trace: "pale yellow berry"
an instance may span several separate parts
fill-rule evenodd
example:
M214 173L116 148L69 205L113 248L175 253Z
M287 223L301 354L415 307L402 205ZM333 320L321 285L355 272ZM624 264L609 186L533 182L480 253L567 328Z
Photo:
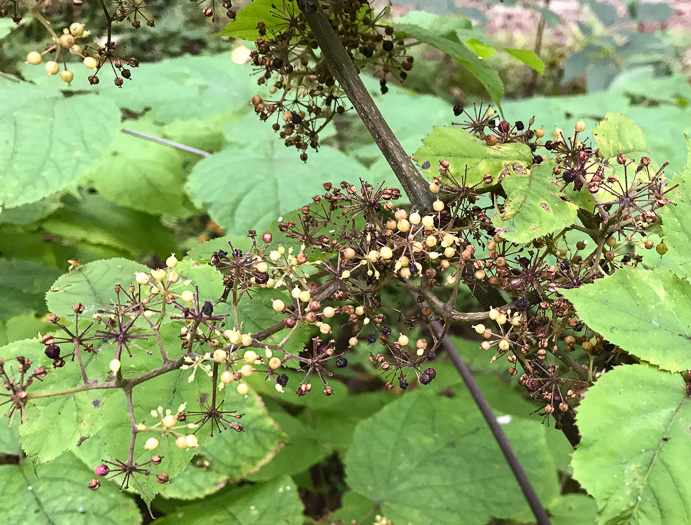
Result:
M84 27L83 23L75 22L70 25L70 26L69 30L71 35L75 37L81 37L84 33Z
M166 266L171 269L177 267L178 263L178 261L174 254L171 254L166 260Z
M450 275L446 277L446 283L449 285L454 285L456 282L456 278L454 275Z
M436 237L432 236L428 236L425 241L425 243L428 247L432 247L436 246L437 242L437 241Z
M343 254L346 259L351 260L356 257L356 253L354 249L350 247L349 247L344 250Z
M182 449L186 449L187 447L186 437L184 436L180 436L176 439L175 443L178 448Z
M194 301L194 294L191 290L187 290L182 292L181 297L182 300L187 303L190 303Z
M273 370L274 370L278 369L281 365L281 360L277 357L272 357L269 361L269 367Z
M298 299L300 295L301 291L299 287L295 286L291 292L291 297L294 299Z
M241 344L244 346L250 346L252 343L252 338L250 334L242 334L241 337Z
M324 335L331 333L331 327L330 325L326 323L323 323L319 325L320 333Z
M435 182L431 182L429 185L429 189L431 193L435 194L439 193L441 189L440 185L436 184Z
M228 384L232 383L235 379L235 378L234 374L230 371L224 371L221 375L221 380L224 384Z
M305 291L300 292L299 296L299 300L302 302L309 302L311 299L311 294L310 292L305 290Z
M386 260L391 259L393 255L393 251L387 246L385 246L380 249L380 254L381 258Z
M486 328L484 324L478 324L473 327L477 334L483 334Z
M336 313L334 308L332 307L325 307L322 312L324 316L324 317L329 318L334 317L335 313Z
M280 312L284 310L285 306L285 305L283 301L279 299L272 301L272 308L276 311Z
M352 273L348 270L346 270L342 272L341 277L342 279L346 279L350 278L351 274Z
M186 444L188 448L194 448L198 446L198 440L196 436L192 434L185 437Z
M217 363L221 363L225 361L227 357L227 353L225 350L219 349L214 352L213 357L214 361Z
M394 230L395 229L397 225L397 221L393 219L389 219L386 223L386 228L390 230Z
M477 270L474 274L475 279L479 280L483 280L486 276L485 272L482 270Z
M408 219L411 224L416 225L420 223L421 219L420 213L414 212L412 213L411 213Z
M501 314L497 317L496 321L499 325L503 325L507 322L507 318L506 315L502 314Z
M178 282L180 278L179 274L175 271L170 271L167 276L168 280L170 283L174 283Z
M399 231L403 232L407 232L410 228L410 224L408 220L406 219L401 219L403 220L399 220L396 226Z
M170 414L163 417L162 422L163 427L167 428L171 428L175 426L176 425L178 421L176 416L171 414Z
M248 391L249 393L249 388L247 384L243 383L239 383L237 387L237 392L241 395L247 395Z
M249 364L248 364L241 366L240 372L242 376L248 377L252 375L254 371L253 366Z
M575 131L580 132L581 132L585 131L586 127L586 125L584 121L583 120L579 120L575 125Z
M91 57L85 57L83 61L83 65L88 69L96 69L98 66L98 62L95 58Z
M450 258L454 256L455 254L455 249L451 247L447 247L444 251L444 256L448 258Z
M167 273L165 269L156 269L151 271L151 275L153 276L155 280L159 281L163 281L166 277Z
M403 334L400 334L398 339L398 343L402 346L404 346L408 345L409 341L409 337Z
M499 317L500 313L497 309L491 309L489 312L489 317L491 320L495 320Z
M58 63L54 61L48 61L45 65L46 73L50 76L58 74L60 70L60 67Z
M495 111L493 107L491 106L487 109L486 116L490 118L494 116L495 115Z
M149 275L147 273L141 272L136 272L135 275L136 282L141 285L143 285L147 284L149 279Z
M508 351L510 347L510 344L508 340L507 339L503 339L499 342L498 346L501 351Z
M545 133L545 132L543 128L539 128L535 130L535 134L536 138L540 138L544 137Z
M253 350L249 350L244 353L243 358L244 361L249 364L253 364L257 361L258 355Z
M405 267L406 268L402 268L399 272L399 274L402 278L407 279L411 277L411 272L409 268Z
M256 266L257 271L263 273L267 272L269 268L268 263L267 263L263 261L259 263Z
M113 373L117 373L120 369L121 368L121 364L120 360L117 359L113 359L109 364L110 369Z
M360 316L364 315L364 311L365 311L363 306L358 306L357 308L356 306L355 313L359 316Z
M147 440L144 447L147 450L154 450L158 447L159 443L157 439L152 437Z
M71 34L67 33L62 35L61 35L58 40L60 46L67 49L71 48L75 43L75 39L74 38Z
M488 341L483 341L480 346L483 350L488 351L491 347L491 343Z
M42 61L42 55L35 51L33 51L27 54L27 61L29 64L36 65L40 64Z
M425 229L429 229L433 228L434 224L434 219L433 217L428 215L428 216L423 217L421 222L425 228Z
M281 255L278 251L274 250L269 253L269 257L273 262L277 262L281 257Z
M350 347L353 347L357 345L358 343L358 338L356 337L351 337L348 342Z
M445 208L444 202L438 199L434 201L433 206L434 211L439 212L440 212Z

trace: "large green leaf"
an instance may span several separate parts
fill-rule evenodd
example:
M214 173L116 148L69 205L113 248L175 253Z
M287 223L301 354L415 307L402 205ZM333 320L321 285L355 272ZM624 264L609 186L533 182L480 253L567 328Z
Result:
M1 99L10 98L15 91L26 90L14 100L9 100L0 106L0 120L3 124L0 128L0 205L11 208L40 200L75 183L89 166L96 160L109 144L118 129L119 115L117 108L112 102L93 95L75 96L64 98L56 96L56 92L23 86L5 89Z
M604 119L601 123L597 125L593 131L593 136L602 155L607 159L611 159L622 153L631 158L638 160L642 156L647 154L648 148L643 131L632 121L620 114L611 112L606 114Z
M117 283L126 286L135 281L135 272L146 272L148 269L142 265L126 259L115 258L106 260L98 261L76 267L73 271L63 275L52 285L46 295L46 300L49 311L60 316L73 316L72 305L80 303L85 306L85 317L93 314L100 308L110 307L112 301L117 298L114 287Z
M167 516L157 521L162 525L196 525L200 523L207 525L300 525L304 522L303 507L298 494L298 488L289 476L282 476L269 482L244 486L219 493L194 504L178 507Z
M6 524L27 523L34 525L89 525L95 523L118 525L124 524L133 525L141 523L141 516L135 501L117 489L113 484L105 483L96 491L89 490L87 486L90 479L95 478L94 473L72 455L65 455L60 458L40 466L35 470L29 461L20 466L0 466L0 490L4 496L0 500L0 520Z
M45 291L60 274L60 270L32 262L13 259L0 259L0 288L3 292L3 299L0 305L0 320L5 320L15 316L33 311L40 313L45 311L44 295Z
M412 24L396 24L396 29L404 36L412 38L429 45L451 56L460 63L483 85L494 102L499 106L504 93L504 86L497 72L484 60L457 39L453 40L445 37L437 33Z
M316 153L312 153L308 164L300 161L295 150L286 148L273 139L267 143L257 144L250 147L238 147L230 146L218 153L199 162L190 173L186 188L196 206L207 208L212 219L227 230L227 234L245 236L249 229L259 229L278 217L307 203L312 195L323 192L322 184L328 181L339 182L345 179L356 182L358 175L365 175L365 168L356 161L335 149L323 147Z
M504 50L509 54L521 62L527 65L540 74L544 74L544 63L534 51L514 48L505 47Z
M688 156L686 167L671 180L670 185L680 184L668 194L669 198L674 201L675 205L670 204L664 207L661 213L664 223L663 227L665 234L664 240L669 249L668 256L672 258L676 264L675 272L679 275L691 280L691 224L688 223L691 216L691 138L686 137Z
M379 513L398 523L458 523L461 516L464 524L484 524L493 517L504 518L518 517L527 511L527 504L505 460L478 411L470 404L438 396L418 390L390 403L375 415L362 421L356 429L352 444L345 457L347 482L353 491L381 504ZM545 429L540 423L511 418L504 428L544 504L557 495L556 474L552 460L546 450Z
M562 199L557 187L551 180L553 163L545 162L527 172L517 172L510 175L502 181L502 185L508 196L504 206L504 212L499 216L495 216L493 222L496 227L504 229L506 238L513 242L524 243L545 235L556 232L572 224L576 218L578 206Z
M192 500L199 499L214 493L222 489L226 484L229 479L226 475L215 472L205 467L203 468L193 462L189 463L183 472L175 478L175 482L171 483L166 489L162 496L166 498L181 500Z
M687 523L691 514L691 479L687 474L687 467L691 459L691 441L688 423L691 419L691 408L686 386L680 375L667 373L646 365L619 366L603 376L590 388L578 409L577 422L582 438L572 460L575 478L597 500L600 510L599 523L640 524Z
M574 305L579 316L589 327L598 332L606 339L634 355L666 370L681 371L691 367L691 284L668 270L659 269L649 270L628 268L617 271L614 275L576 289L559 291Z
M485 174L492 174L495 183L500 176L505 176L512 172L525 172L527 168L532 162L532 155L528 146L523 144L498 144L492 147L487 146L484 142L458 127L436 127L423 141L424 145L417 150L414 155L415 161L420 165L429 162L431 167L422 171L431 178L438 175L438 165L441 160L448 160L450 173L459 181L463 180L464 174L467 166L467 177L465 181L467 185L473 185L481 182Z
M187 215L189 206L183 188L185 177L183 166L185 160L198 160L195 155L183 153L176 149L122 133L117 136L107 153L101 156L86 174L86 177L105 199L119 206L130 208L150 214L167 214L175 216ZM145 123L134 122L125 125L156 136L161 136L161 128Z

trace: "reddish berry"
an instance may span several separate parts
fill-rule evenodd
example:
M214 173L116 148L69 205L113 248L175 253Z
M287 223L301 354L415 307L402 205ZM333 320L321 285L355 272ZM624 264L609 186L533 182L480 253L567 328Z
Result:
M109 467L105 464L101 464L94 468L94 471L97 476L101 476L102 477L107 475L110 471Z

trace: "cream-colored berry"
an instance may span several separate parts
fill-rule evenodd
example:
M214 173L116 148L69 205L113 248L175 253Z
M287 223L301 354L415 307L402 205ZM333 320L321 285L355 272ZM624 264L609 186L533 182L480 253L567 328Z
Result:
M160 282L166 279L167 273L165 269L156 269L151 271L151 275L155 278L154 279Z
M186 444L188 448L194 448L198 446L198 440L196 436L192 434L189 435L185 437Z
M187 447L186 437L184 436L179 436L176 440L175 442L176 446L180 449L186 449Z
M91 57L85 57L83 61L83 65L88 69L96 69L98 66L98 62L95 58Z
M164 416L162 420L162 423L163 427L167 428L171 428L175 426L176 425L178 421L176 416L171 414L167 414L169 415Z
M147 440L144 447L147 450L154 450L158 447L159 443L157 439L152 437Z
M191 290L186 290L181 293L181 298L184 302L189 303L193 302L194 300L194 294Z
M141 285L144 285L148 283L149 279L149 274L142 272L136 272L135 275L136 282Z
M336 313L334 308L329 306L330 307L325 307L322 312L325 318L330 318L334 317L335 313Z
M58 74L60 70L60 67L58 63L54 61L49 61L45 63L45 68L48 75L51 76Z
M438 199L434 201L433 205L433 209L437 212L441 212L444 208L445 207L444 202Z
M235 378L234 374L230 371L224 371L221 375L221 380L224 384L228 384L232 383L235 379Z
M117 373L120 369L121 368L121 364L120 360L116 359L113 359L109 364L110 369L113 373Z
M272 301L272 308L276 311L280 312L284 310L285 306L285 305L283 301L279 299Z
M166 260L166 266L171 269L177 267L178 263L178 259L175 256L175 254L171 254Z
M33 51L27 54L27 61L29 64L36 65L40 64L42 61L42 55L35 51Z
M273 370L274 370L278 369L281 365L281 360L277 357L272 357L269 361L268 366Z
M409 341L409 337L404 334L400 334L398 339L398 343L402 346L404 346L408 345Z
M393 251L387 246L385 246L380 249L379 255L380 253L381 258L386 260L391 259L393 255Z
M216 363L222 363L226 360L227 356L227 352L225 350L219 349L215 351L214 350L213 358Z
M241 366L240 372L242 376L248 377L252 375L254 371L254 369L252 365L248 364Z
M249 350L244 353L243 358L244 361L249 364L253 364L257 361L258 355L253 350Z
M237 387L237 392L241 395L247 395L248 391L249 393L249 388L247 384L243 383L239 383Z
M478 324L473 327L477 334L483 334L486 328L484 324Z

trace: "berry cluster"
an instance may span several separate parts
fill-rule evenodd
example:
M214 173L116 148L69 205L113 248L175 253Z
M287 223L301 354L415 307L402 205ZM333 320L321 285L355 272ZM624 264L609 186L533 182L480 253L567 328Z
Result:
M267 85L271 100L255 95L251 101L261 121L274 120L273 127L287 147L293 147L300 151L301 160L307 160L307 148L317 149L319 145L319 134L337 114L342 114L346 111L345 95L326 65L325 57L315 54L318 45L301 11L292 2L276 6L272 14L281 22L270 31L264 22L257 22L258 37L255 50L251 52L250 57L260 76L258 85ZM404 81L413 64L413 57L406 55L406 46L402 39L396 40L392 27L381 22L384 11L375 14L368 2L336 0L322 2L324 11L350 58L358 69L369 66L379 79L382 93L388 92L387 82L392 76Z

